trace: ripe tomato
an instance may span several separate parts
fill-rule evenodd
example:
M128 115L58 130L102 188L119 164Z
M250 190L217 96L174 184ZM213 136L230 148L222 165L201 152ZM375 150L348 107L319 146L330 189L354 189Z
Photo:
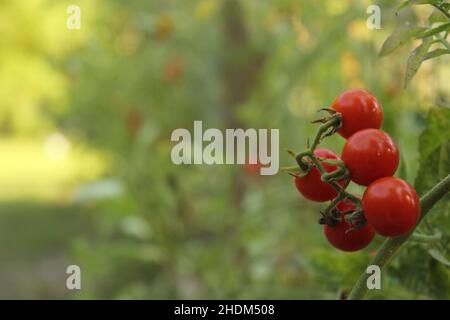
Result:
M333 246L341 250L350 252L359 250L366 247L372 240L375 234L373 228L368 224L358 229L350 223L345 221L343 215L341 215L342 221L337 224L338 225L332 226L324 225L323 229L326 237ZM355 205L350 201L346 199L338 203L337 208L341 213L355 209Z
M367 186L372 182L380 178L393 175L398 167L399 161L399 153L396 144L389 135L382 131L377 129L365 129L354 134L345 143L342 154L342 159L350 172L352 181L358 184Z
M384 236L393 237L402 235L412 230L419 218L420 214L420 202L415 190L411 185L401 179L394 177L385 177L370 184L365 191L362 200L363 208L365 216L369 224L374 228L376 232Z
M350 200L349 199L345 199L341 201L336 205L336 210L337 208L339 212L343 213L356 209L356 207L354 203Z
M330 200L336 197L337 193L332 186L321 180L321 174L319 170L314 166L313 166L306 176L300 178L298 177L294 177L295 184L299 192L306 198L313 201L322 202ZM333 151L323 148L319 148L314 151L314 156L330 159L340 159ZM331 172L337 169L337 166L332 165L323 163L323 167L327 172ZM348 180L341 180L337 183L344 187L348 184Z
M260 174L261 169L263 166L260 162L258 159L256 163L251 163L247 161L244 165L245 172L251 175L254 175L259 176Z
M342 124L338 131L339 134L345 138L349 137L358 131L369 128L379 129L381 126L383 118L383 113L381 105L373 95L367 91L362 89L351 89L353 90L348 90L340 94L334 101L331 107L342 114Z

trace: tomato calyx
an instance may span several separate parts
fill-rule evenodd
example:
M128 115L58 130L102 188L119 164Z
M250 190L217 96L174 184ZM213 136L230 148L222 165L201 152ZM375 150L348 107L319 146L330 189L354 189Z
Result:
M356 230L364 227L367 223L364 213L362 209L358 207L358 208L354 210L347 213L348 214L344 213L345 220L351 224Z
M342 124L342 114L333 109L329 108L322 108L317 111L319 112L323 111L329 114L321 118L315 120L310 123L322 123L318 130L316 137L311 146L311 149L313 149L319 144L321 140L325 138L333 135L341 128Z
M300 178L304 176L314 167L316 167L323 172L321 176L322 181L329 183L336 182L342 180L346 180L350 178L349 172L345 164L342 160L338 159L333 159L317 156L309 150L296 154L291 150L287 150L295 159L297 163L298 167L290 167L282 168L282 170L286 171L292 176ZM337 167L336 170L330 172L326 172L323 168L324 164L333 166Z
M360 229L366 226L367 222L366 217L365 219L364 213L360 207L356 207L355 209L344 211L340 211L335 207L328 212L326 211L320 211L319 225L323 225L325 224L330 227L334 227L343 221L344 221L351 225L352 227L348 229L348 232Z
M319 220L319 224L323 225L327 225L332 228L342 222L345 222L351 226L347 231L357 230L362 228L366 226L367 222L362 209L360 199L354 195L354 199L347 198L341 199L341 197L334 199L326 209L320 212L321 216Z
M337 225L341 222L341 219L332 215L327 215L322 211L320 211L321 218L320 216L318 223L321 225L327 225L331 227L333 227Z

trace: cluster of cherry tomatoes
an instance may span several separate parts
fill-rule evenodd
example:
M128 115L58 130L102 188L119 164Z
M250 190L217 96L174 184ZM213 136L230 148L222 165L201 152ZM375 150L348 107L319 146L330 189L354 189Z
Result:
M337 248L346 251L355 251L366 247L372 240L376 233L388 237L394 237L403 235L411 231L418 221L420 214L420 202L415 190L411 185L401 179L393 176L399 164L399 151L393 139L386 133L380 130L383 118L383 113L381 105L371 93L361 89L356 89L343 92L336 98L331 107L339 116L339 121L336 127L337 131L346 141L340 157L329 149L318 148L313 151L314 156L319 160L327 174L335 171L339 168L326 159L342 160L347 170L347 175L341 179L336 181L343 191L351 181L359 185L366 186L362 199L345 197L331 209L331 218L324 221L324 233L329 242ZM306 198L313 201L322 202L335 199L339 194L339 190L323 179L323 174L313 162L307 172L302 175L295 176L295 184L299 192ZM357 223L351 219L358 215L363 217L363 223Z

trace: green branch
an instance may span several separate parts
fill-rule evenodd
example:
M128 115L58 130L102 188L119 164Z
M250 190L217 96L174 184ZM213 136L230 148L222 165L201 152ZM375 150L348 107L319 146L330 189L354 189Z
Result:
M445 38L439 35L437 35L438 41L443 45L447 48L446 49L450 51L450 45Z
M419 224L433 206L448 193L450 192L450 173L441 181L430 190L420 199L421 205L421 216L417 225ZM414 230L404 236L387 239L369 265L376 265L383 269L392 257L397 253L400 248L411 236ZM367 285L367 279L369 275L364 271L349 294L348 299L351 300L363 299L368 290Z
M432 6L433 6L443 13L446 17L450 19L450 15L444 8L439 5L435 4L432 4Z

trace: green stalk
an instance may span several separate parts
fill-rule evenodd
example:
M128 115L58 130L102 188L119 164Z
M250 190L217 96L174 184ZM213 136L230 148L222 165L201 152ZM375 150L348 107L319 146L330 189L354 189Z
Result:
M446 17L450 19L450 15L444 8L439 5L435 4L432 4L432 6L433 6L442 12Z
M393 238L388 238L384 243L376 255L370 263L370 265L376 265L383 269L389 261L398 251L401 247L411 236L414 230L411 231L411 232L405 235ZM420 200L421 206L421 216L417 225L419 224L433 206L448 193L450 192L450 174L449 174L424 195ZM367 279L369 275L364 271L354 286L348 297L349 300L354 300L363 299L368 290L367 285Z

